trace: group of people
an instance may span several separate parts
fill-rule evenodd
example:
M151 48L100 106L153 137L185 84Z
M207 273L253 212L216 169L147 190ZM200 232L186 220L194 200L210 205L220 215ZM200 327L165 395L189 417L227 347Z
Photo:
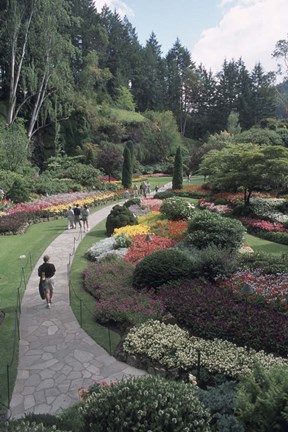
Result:
M89 214L89 210L87 205L84 205L81 209L78 203L74 207L70 206L67 211L68 227L68 229L75 229L78 224L81 229L82 227L82 222L84 231L85 232L89 230L88 218Z

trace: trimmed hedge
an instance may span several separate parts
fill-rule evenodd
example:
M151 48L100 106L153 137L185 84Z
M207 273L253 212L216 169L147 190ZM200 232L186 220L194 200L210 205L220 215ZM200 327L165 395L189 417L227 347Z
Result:
M115 228L118 228L129 225L133 225L137 224L137 219L133 214L127 207L119 205L115 205L112 209L106 220L106 234L110 237L113 233Z
M185 253L175 249L165 249L163 250L159 250L147 256L137 264L133 274L133 286L137 288L155 288L169 281L186 277L190 274L191 268L191 262Z

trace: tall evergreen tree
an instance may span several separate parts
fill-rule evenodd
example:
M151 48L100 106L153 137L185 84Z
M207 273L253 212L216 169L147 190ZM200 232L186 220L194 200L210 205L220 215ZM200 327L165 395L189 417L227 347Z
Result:
M130 188L131 188L132 184L132 167L130 150L129 150L128 146L125 146L123 154L124 160L123 159L122 178L122 184L125 189Z
M185 96L184 87L185 71L189 68L195 67L192 63L189 51L182 46L178 38L166 57L167 69L167 107L172 111L175 116L181 133L183 134L186 120L184 113L185 113Z
M183 187L183 167L182 152L180 146L177 149L174 161L173 177L172 182L172 188L173 190L178 189L182 189Z
M150 37L146 44L145 48L142 49L142 56L141 67L137 76L133 89L136 99L138 109L142 112L148 110L163 111L165 107L166 84L165 83L165 61L161 56L161 46L159 45L154 32L153 31Z

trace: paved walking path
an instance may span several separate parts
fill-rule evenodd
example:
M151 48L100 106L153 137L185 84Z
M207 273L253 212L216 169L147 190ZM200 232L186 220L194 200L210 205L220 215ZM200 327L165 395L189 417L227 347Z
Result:
M95 381L104 380L108 382L118 380L124 377L146 375L145 371L136 369L118 361L92 340L80 327L69 305L69 299L67 265L69 261L69 255L73 250L74 238L79 238L75 245L76 248L80 241L78 230L66 230L50 244L43 254L48 254L57 269L55 278L56 286L51 309L46 308L38 293L38 278L37 269L43 261L41 257L33 270L23 297L20 327L19 362L17 376L11 402L11 412L12 418L18 418L29 412L54 414L61 410L70 406L79 400L77 391L81 387L87 387ZM108 215L115 203L89 216L90 227L95 226Z

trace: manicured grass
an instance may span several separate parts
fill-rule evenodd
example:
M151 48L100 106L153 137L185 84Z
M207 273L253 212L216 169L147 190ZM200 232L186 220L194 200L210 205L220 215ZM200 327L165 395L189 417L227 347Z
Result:
M105 234L105 226L106 220L103 220L87 234L81 242L77 249L72 263L70 275L71 288L70 293L71 293L70 302L73 311L80 324L82 320L82 328L101 346L112 355L120 341L120 336L113 331L109 331L107 328L96 323L94 312L95 298L92 296L82 288L82 275L84 270L87 266L88 262L85 256L86 251L95 243L106 237ZM82 317L81 314L81 305L82 307Z
M264 252L268 254L275 255L277 255L288 254L288 246L286 245L280 244L263 239L247 234L246 235L246 241L251 248L256 252Z

